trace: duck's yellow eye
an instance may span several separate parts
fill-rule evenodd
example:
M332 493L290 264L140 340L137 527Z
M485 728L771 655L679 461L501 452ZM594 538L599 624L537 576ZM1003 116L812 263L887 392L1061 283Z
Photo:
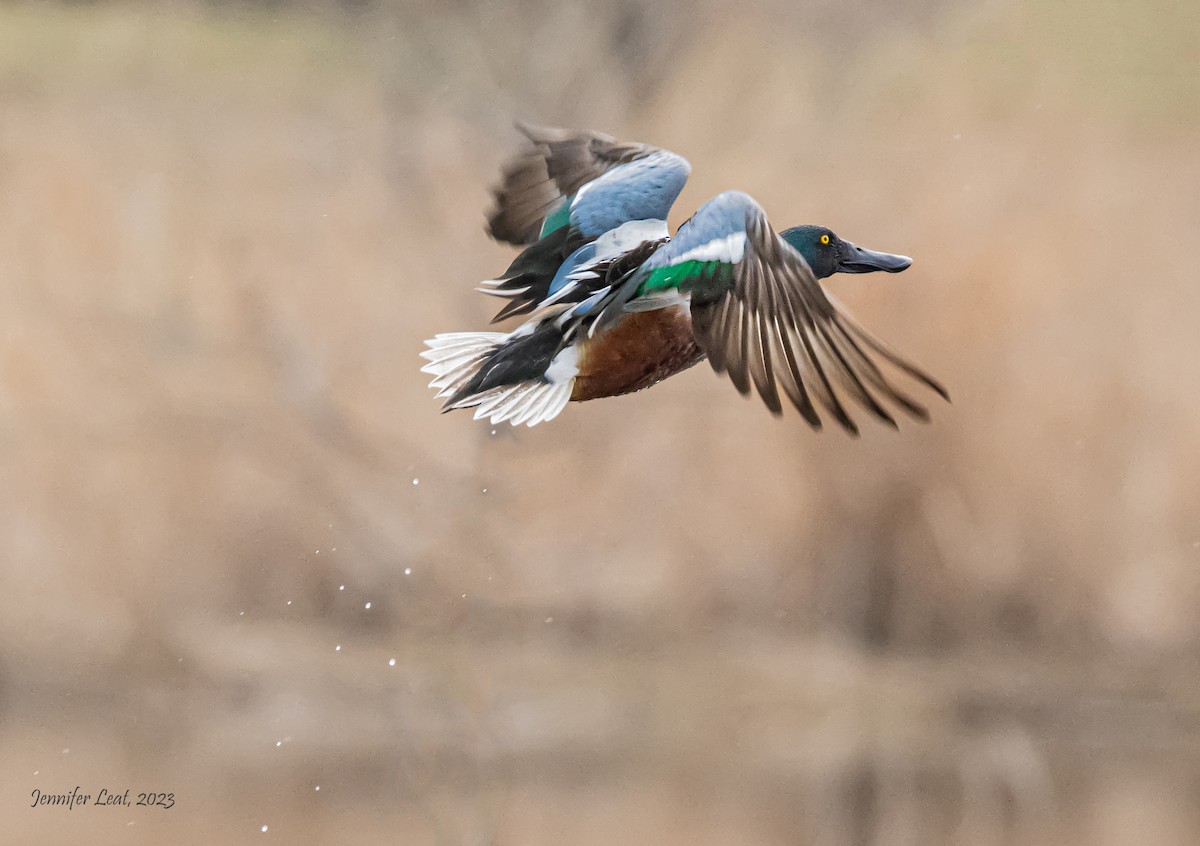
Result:
M820 238L821 243L824 245L828 245L830 242L830 238L828 234L823 234Z

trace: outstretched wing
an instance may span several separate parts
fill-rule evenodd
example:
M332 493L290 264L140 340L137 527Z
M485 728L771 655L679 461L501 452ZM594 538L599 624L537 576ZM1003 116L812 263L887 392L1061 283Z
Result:
M530 312L558 290L565 266L573 274L585 262L609 260L646 239L658 240L666 235L666 219L690 172L689 162L672 152L642 144L622 142L598 134L522 127L531 141L531 150L507 168L504 186L496 192L497 206L488 225L494 237L521 243L536 237L501 276L483 283L480 291L511 300L494 320ZM597 248L580 250L595 242Z
M889 426L896 426L889 404L922 421L929 419L927 409L896 388L880 366L884 362L948 399L947 391L934 379L889 348L854 321L826 294L802 256L775 233L761 208L749 195L728 191L703 206L668 245L656 252L630 281L626 300L672 286L690 295L694 335L717 373L727 373L740 392L748 395L752 383L772 413L781 414L780 389L814 429L822 425L812 397L852 435L859 431L838 394L846 395Z
M559 211L558 219L549 221L550 228L567 223L566 204L584 186L616 167L664 151L642 143L620 141L602 133L537 127L518 122L517 127L529 141L525 148L504 166L500 184L492 189L495 204L488 216L488 233L497 240L519 246L531 244L547 233L547 218Z

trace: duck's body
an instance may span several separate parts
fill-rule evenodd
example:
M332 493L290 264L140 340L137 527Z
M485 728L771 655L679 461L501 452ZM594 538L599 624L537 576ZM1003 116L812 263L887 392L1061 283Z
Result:
M609 330L580 342L579 370L571 395L572 402L622 395L647 388L702 361L706 355L696 342L692 329L690 311L685 305L672 305L649 311L627 313Z
M494 236L526 247L506 273L480 290L512 300L495 318L531 313L530 319L510 333L458 333L434 337L424 357L448 408L476 407L475 417L532 425L555 417L567 403L618 395L644 389L709 357L715 371L727 373L743 394L753 385L773 413L781 413L780 390L813 427L820 428L819 405L852 433L857 431L833 385L890 426L896 422L880 398L923 420L926 410L894 388L875 360L886 362L945 396L938 384L857 326L825 294L816 280L840 272L900 271L910 265L910 259L861 249L819 226L796 227L776 236L759 205L741 192L725 192L704 205L671 239L664 220L691 167L674 153L588 133L527 130L534 148L507 168L490 224Z

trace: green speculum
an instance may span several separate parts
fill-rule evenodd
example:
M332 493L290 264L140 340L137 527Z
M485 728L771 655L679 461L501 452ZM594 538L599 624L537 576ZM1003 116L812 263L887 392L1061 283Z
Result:
M642 295L665 290L676 289L684 293L696 291L706 292L712 289L726 289L733 282L732 265L718 261L692 260L669 266L653 269L639 288L638 294Z

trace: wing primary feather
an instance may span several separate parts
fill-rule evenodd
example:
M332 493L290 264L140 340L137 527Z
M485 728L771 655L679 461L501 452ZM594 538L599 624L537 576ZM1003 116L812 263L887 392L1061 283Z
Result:
M827 323L817 324L814 334L828 360L836 358L836 369L842 376L841 380L851 395L863 406L883 422L894 429L899 428L895 419L878 401L864 385L855 370L849 363L839 347L833 343Z
M756 382L760 395L773 415L778 416L782 414L782 405L778 390L777 381L773 366L771 348L773 341L768 322L769 318L767 314L760 312L756 316L758 342L757 346L758 356L756 360L760 363L762 380Z
M749 394L750 386L747 369L748 313L744 303L736 298L730 298L729 313L730 333L727 337L727 373L739 392L744 395Z
M899 369L931 389L945 400L950 401L949 393L940 383L920 368L904 359L887 345L858 324L842 310L839 315L844 324L845 328Z
M922 422L929 421L929 414L927 409L893 386L879 368L861 348L856 340L847 331L839 318L831 324L836 331L830 337L858 363L858 370L875 388L883 393L889 400L902 408L907 414Z
M789 330L779 322L783 317L776 315L776 329L778 333L779 345L787 365L786 371L787 378L780 381L793 404L808 423L816 430L822 429L822 422L813 405L805 386L801 369L792 346L788 341Z
M813 328L814 320L802 301L797 301L801 296L799 284L803 281L793 272L793 284L781 286L781 290L786 292L793 322L796 327L796 335L800 342L800 348L815 377L814 392L830 414L852 435L858 435L858 427L849 416L839 400L817 356L808 333Z
M760 396L771 412L778 416L783 412L771 365L770 337L766 316L772 312L772 286L764 279L760 279L755 292L755 297L750 300L752 310L751 315L754 337L750 354L750 374ZM749 260L754 276L763 276L765 269L757 256L749 256Z
M736 228L729 218L731 210L744 209L742 253L733 264L733 285L694 286L691 302L693 331L716 373L725 373L740 393L750 394L751 384L774 415L782 412L782 393L814 429L820 429L825 411L851 436L859 435L859 427L850 414L860 408L887 425L898 429L896 413L900 409L922 420L928 416L924 408L898 390L880 368L882 359L946 398L946 391L940 384L853 322L824 290L806 261L774 232L760 207L746 195L728 191L704 206L679 231L673 245L688 237L690 250ZM692 226L690 237L681 233Z
M500 184L492 189L493 209L488 215L486 230L494 239L518 246L525 245L537 240L542 221L561 199L558 189L549 176L541 150L535 145L531 145L502 169Z
M821 416L817 414L804 384L804 377L794 351L788 339L786 293L776 292L774 284L766 284L763 289L767 299L761 319L760 336L766 335L763 345L763 358L768 374L776 379L793 405L814 430L821 431ZM769 350L774 344L778 344L782 366L774 369Z
M836 393L808 333L816 330L813 311L803 294L817 284L803 258L789 248L785 250L783 242L774 232L764 214L757 207L748 212L746 226L750 236L748 240L765 268L771 268L771 278L768 282L781 296L787 307L787 319L795 329L795 339L799 339L799 349L814 376L813 390L817 398L850 435L858 435L858 428L845 409ZM796 350L795 340L790 332L781 340Z

